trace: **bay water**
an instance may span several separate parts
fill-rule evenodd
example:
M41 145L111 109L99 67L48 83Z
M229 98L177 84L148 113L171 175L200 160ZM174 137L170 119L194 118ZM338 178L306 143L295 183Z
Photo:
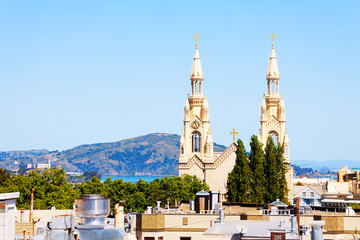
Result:
M165 176L103 176L101 179L102 183L103 182L109 177L110 177L112 181L116 180L117 179L123 179L123 182L128 182L135 183L141 179L149 183L155 179L165 177ZM170 175L169 177L171 177Z

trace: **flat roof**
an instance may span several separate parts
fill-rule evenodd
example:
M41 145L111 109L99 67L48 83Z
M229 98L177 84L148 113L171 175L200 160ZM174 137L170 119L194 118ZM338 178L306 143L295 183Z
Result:
M19 198L20 194L19 192L13 192L9 193L6 193L0 194L0 200L14 199Z

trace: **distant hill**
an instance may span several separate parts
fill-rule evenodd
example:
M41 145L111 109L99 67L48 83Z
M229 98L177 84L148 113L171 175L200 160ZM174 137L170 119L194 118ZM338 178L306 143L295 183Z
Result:
M179 146L180 136L175 134L161 133L156 133L109 143L101 143L81 145L71 149L60 152L56 151L50 152L46 150L17 151L5 152L0 152L0 167L8 169L9 164L13 164L13 161L18 161L23 165L29 163L47 163L50 157L52 165L59 165L67 171L90 171L95 170L100 172L104 175L178 175L178 166ZM227 147L214 143L214 152L223 152Z
M338 171L342 168L347 165L350 168L359 168L360 166L360 161L358 160L340 160L320 161L300 160L291 160L291 163L302 167L303 168L310 168L315 169L320 171L320 170L324 171L324 170L337 172Z

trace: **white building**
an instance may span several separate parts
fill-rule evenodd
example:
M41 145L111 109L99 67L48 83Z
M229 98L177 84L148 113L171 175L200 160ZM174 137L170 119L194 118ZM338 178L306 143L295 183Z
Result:
M0 194L0 239L5 240L11 240L15 239L15 223L16 203L16 199L19 198L20 194L19 192L14 192L12 193L8 193Z
M312 178L305 177L301 178L293 178L293 184L300 183L304 185L322 185L327 184L325 183L331 179L329 178Z
M310 206L308 207L317 206L321 206L321 197L323 193L323 191L322 186L294 186L294 204L296 204L295 198L299 197L300 199L300 206Z

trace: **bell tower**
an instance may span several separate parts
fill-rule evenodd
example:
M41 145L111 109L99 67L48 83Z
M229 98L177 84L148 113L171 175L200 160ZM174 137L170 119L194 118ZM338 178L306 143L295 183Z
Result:
M184 114L184 128L181 136L180 143L179 170L179 175L186 174L195 175L205 181L205 163L213 163L213 142L209 126L210 122L209 117L209 107L207 99L203 94L203 80L204 78L201 65L198 47L198 39L200 36L196 33L196 46L192 69L190 74L191 90L191 94L185 99ZM197 168L192 167L190 168L188 163L191 161L196 162Z
M285 106L283 96L279 94L279 82L280 76L277 63L277 58L275 53L274 42L274 37L278 37L273 32L271 36L272 38L272 48L271 52L269 65L268 70L266 74L267 84L267 94L263 96L261 107L261 114L260 121L261 127L259 133L259 139L265 147L268 138L270 135L273 139L275 144L280 144L284 149L284 158L286 163L290 164L289 141L287 133L286 125ZM292 183L293 171L292 167L288 167L286 177L287 182L289 191L288 196L290 202L292 202L293 188Z
M285 160L289 163L290 162L289 147L289 142L287 134L286 125L285 107L283 97L279 95L279 82L280 76L277 64L277 58L275 53L274 44L274 37L277 36L273 34L269 37L273 38L271 55L268 70L266 74L267 84L267 95L264 94L261 107L261 118L260 120L261 126L259 134L259 139L265 146L268 136L272 136L275 144L281 144L284 148L284 156Z

